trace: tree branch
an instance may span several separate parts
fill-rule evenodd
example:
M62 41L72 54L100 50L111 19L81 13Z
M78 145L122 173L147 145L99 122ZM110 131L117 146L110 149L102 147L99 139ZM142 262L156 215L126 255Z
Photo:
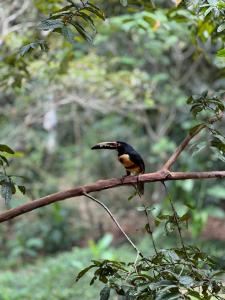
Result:
M128 176L124 178L115 178L104 180L100 180L92 184L81 186L68 190L52 194L42 198L34 200L0 214L0 223L7 221L25 213L50 204L59 201L74 197L85 195L91 192L95 192L107 189L113 188L124 185L132 185L138 182L151 182L173 180L198 179L223 178L225 178L225 171L194 172L168 172L163 170L153 173L148 173L137 176Z
M176 149L172 156L168 159L166 163L164 164L162 169L169 170L173 164L174 164L178 157L181 153L186 147L193 138L195 136L203 129L207 126L204 124L203 124L197 128L198 129L193 132L188 134L184 140L182 142Z

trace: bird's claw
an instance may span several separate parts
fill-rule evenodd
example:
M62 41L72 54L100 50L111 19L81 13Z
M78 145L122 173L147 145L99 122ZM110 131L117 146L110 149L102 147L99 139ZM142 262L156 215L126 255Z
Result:
M121 178L121 182L124 183L125 178L129 176L130 175L123 175Z
M160 169L160 174L165 178L163 179L170 178L172 177L172 175L170 171L166 169L162 169L161 171Z

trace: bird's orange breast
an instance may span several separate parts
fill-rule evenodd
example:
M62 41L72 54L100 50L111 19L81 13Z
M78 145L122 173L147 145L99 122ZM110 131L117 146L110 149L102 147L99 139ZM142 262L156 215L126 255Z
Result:
M141 166L139 166L130 160L130 158L128 154L124 154L120 156L119 155L118 159L128 171L130 171L132 174L137 175L141 173L142 173L142 171L140 167Z
M119 155L118 160L125 166L123 167L128 168L134 166L136 165L130 160L130 159L128 154L124 154L120 156Z

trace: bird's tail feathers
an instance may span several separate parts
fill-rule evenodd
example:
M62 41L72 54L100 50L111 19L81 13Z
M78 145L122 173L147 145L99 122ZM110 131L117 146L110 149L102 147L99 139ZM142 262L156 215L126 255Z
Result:
M136 189L137 187L137 192L140 197L143 195L144 195L144 182L139 182L138 181L137 185Z

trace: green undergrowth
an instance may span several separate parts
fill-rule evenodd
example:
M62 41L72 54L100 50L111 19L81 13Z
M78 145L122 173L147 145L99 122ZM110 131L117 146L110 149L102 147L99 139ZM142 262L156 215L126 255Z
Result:
M77 248L70 252L61 254L55 257L42 259L34 264L25 266L15 271L12 270L8 271L4 271L0 273L0 299L5 300L50 300L85 299L83 300L95 299L98 295L97 289L89 287L89 283L90 279L89 275L81 282L75 285L75 276L78 271L91 261L91 253L89 249L79 249Z
M64 252L53 257L42 257L32 263L21 265L18 269L4 270L2 269L0 273L0 300L77 300L75 299L90 300L99 299L99 293L104 285L96 282L94 286L90 286L90 281L93 276L93 272L88 272L79 282L75 282L76 276L80 270L89 265L92 259L108 259L130 261L134 261L137 256L130 246L126 244L116 248L110 246L112 238L110 235L107 235L97 243L90 242L88 248L75 248L68 252ZM151 247L149 239L145 237L139 246L146 254L150 251ZM223 249L223 245L218 244L218 251ZM168 246L173 242L169 241Z
M113 238L109 235L107 235L97 243L90 241L88 248L74 248L69 252L65 252L52 257L39 258L31 264L22 265L18 268L9 270L6 269L6 263L4 263L4 268L0 272L0 300L63 300L74 299L91 300L99 298L99 292L102 286L97 283L94 287L89 285L92 275L91 273L89 274L78 283L75 282L76 276L80 270L84 268L90 263L92 259L123 259L128 261L134 259L135 259L135 252L127 246L123 246L117 249L108 246Z

